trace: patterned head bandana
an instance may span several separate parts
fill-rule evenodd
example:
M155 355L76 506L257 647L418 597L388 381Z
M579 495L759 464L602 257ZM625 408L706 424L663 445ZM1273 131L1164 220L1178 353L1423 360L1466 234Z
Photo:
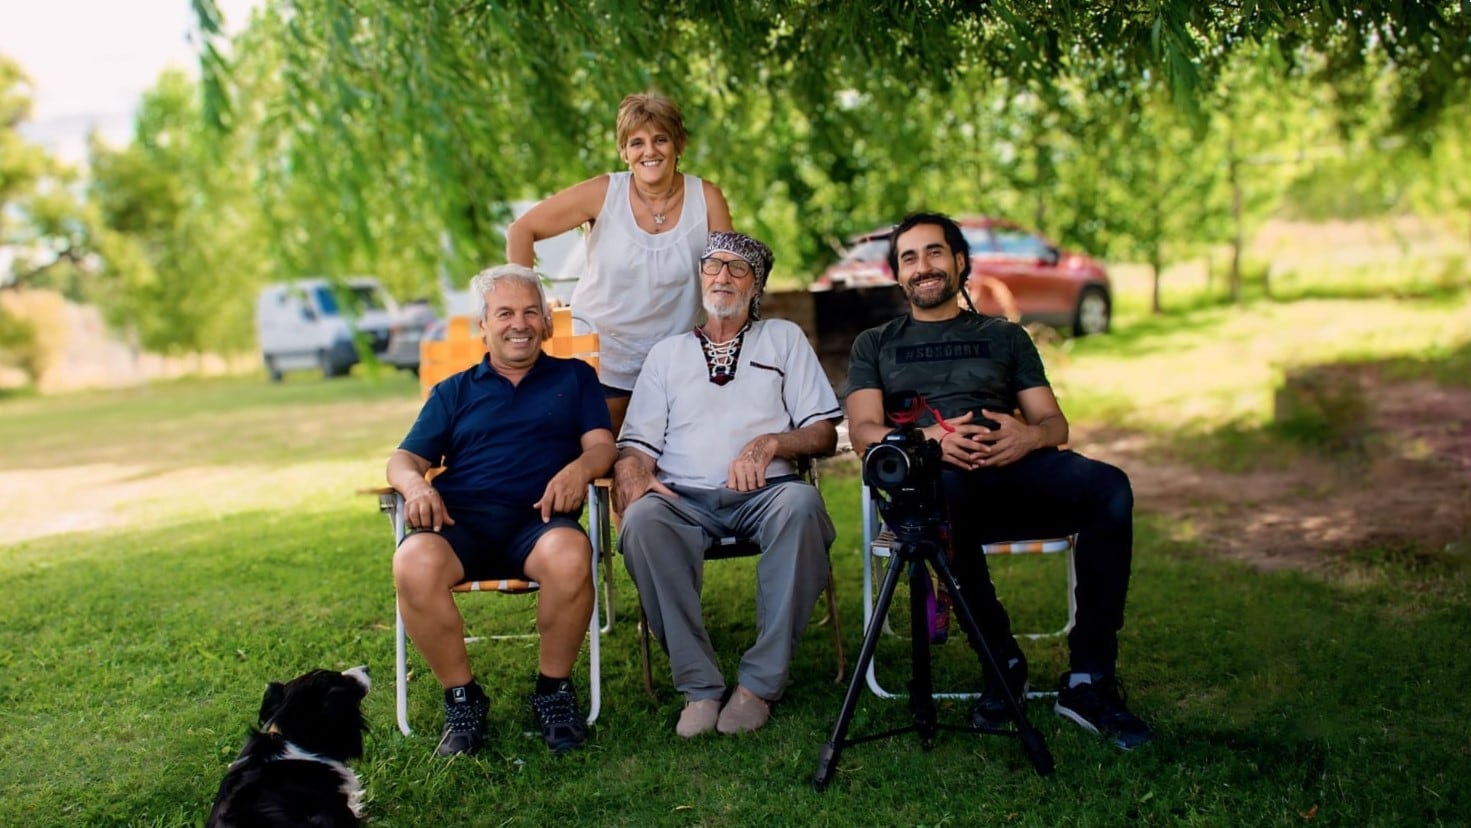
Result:
M752 266L755 278L755 293L751 301L750 316L753 321L759 318L759 306L773 262L773 254L767 246L753 237L734 231L717 231L710 233L703 256L707 257L716 252L725 252L739 256Z

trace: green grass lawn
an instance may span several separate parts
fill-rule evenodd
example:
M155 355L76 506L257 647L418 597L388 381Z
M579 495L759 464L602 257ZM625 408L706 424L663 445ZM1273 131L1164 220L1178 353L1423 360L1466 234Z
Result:
M1132 708L1155 724L1157 741L1126 755L1057 718L1043 701L1028 706L1058 765L1054 777L1038 778L1014 740L943 732L926 752L912 734L848 748L831 788L816 794L808 783L841 702L827 629L810 628L793 666L794 681L768 728L745 737L678 740L672 733L679 706L657 652L658 702L642 693L632 586L618 564L617 627L603 639L604 708L587 750L553 759L530 729L523 702L536 667L533 643L477 643L471 660L492 698L490 743L480 755L448 761L434 758L440 693L414 655L410 738L397 733L392 712L392 592L387 524L357 488L381 481L383 461L418 409L409 377L267 384L260 378L173 383L132 391L0 400L0 494L10 506L0 531L0 825L186 825L202 823L219 781L253 720L264 684L315 667L370 666L376 685L366 704L372 728L362 763L370 825L610 825L1353 825L1464 824L1471 809L1471 668L1467 565L1455 557L1378 560L1346 576L1256 572L1174 539L1164 519L1142 502L1122 666ZM1260 424L1278 365L1314 356L1330 361L1368 355L1412 359L1434 371L1471 342L1468 295L1447 301L1319 300L1149 320L1048 355L1074 420L1097 422L1123 415L1166 436L1175 417ZM858 480L835 464L822 484L840 534L832 553L850 659L861 641ZM711 632L730 669L750 639L752 561L712 564L706 590ZM996 579L1021 628L1054 628L1062 613L1061 571L1053 559L1006 562ZM472 595L462 602L473 630L530 630L530 599ZM863 693L850 736L910 723L905 705ZM937 648L936 683L965 690L978 680L974 659L959 641ZM1048 685L1066 663L1060 641L1028 643L1035 681ZM907 644L889 637L878 648L883 681L903 685ZM1324 330L1353 323L1353 343ZM964 704L943 707L944 719L960 723Z

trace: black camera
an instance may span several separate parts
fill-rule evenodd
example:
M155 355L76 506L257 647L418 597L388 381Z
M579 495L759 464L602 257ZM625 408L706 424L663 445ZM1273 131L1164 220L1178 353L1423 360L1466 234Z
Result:
M926 438L916 423L927 412L938 418L940 414L931 408L921 393L908 390L889 392L884 397L885 417L899 427L869 448L863 459L863 479L866 485L891 496L927 496L933 493L934 484L938 481L942 454L939 444Z
M886 418L898 427L867 449L862 462L862 481L876 493L879 510L890 529L911 538L930 535L943 522L940 493L940 484L943 455L939 443L926 437L916 422L925 411L938 418L939 414L931 409L922 394L911 391L898 391L884 395Z
M880 441L870 446L863 458L863 480L868 486L890 493L919 490L931 484L938 478L942 459L939 444L925 437L920 429L906 426L889 433Z

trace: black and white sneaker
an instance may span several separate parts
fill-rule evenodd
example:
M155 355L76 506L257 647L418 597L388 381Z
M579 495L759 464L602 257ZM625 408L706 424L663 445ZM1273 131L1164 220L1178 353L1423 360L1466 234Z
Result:
M441 740L436 750L436 755L445 756L472 753L480 748L483 743L489 704L488 699L476 684L451 688L445 691L445 725Z
M585 716L579 711L571 682L563 680L555 692L544 694L532 693L528 700L536 724L540 729L544 740L553 753L559 754L583 745L587 736Z
M1055 712L1073 721L1090 732L1101 735L1123 750L1131 750L1152 740L1153 733L1150 727L1126 708L1124 691L1115 677L1095 675L1093 681L1075 686L1069 686L1071 673L1064 673L1060 680L1058 696L1054 706Z
M970 725L975 728L1001 728L1012 720L1012 713L1001 681L991 676L987 676L981 695L972 705L969 716ZM1019 705L1025 702L1028 685L1028 667L1024 656L1019 651L1007 657L1004 667L1006 684L1012 691Z

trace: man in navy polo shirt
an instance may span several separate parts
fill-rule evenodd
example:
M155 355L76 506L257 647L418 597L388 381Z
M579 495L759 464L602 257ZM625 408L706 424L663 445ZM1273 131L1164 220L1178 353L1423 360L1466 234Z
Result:
M517 264L486 269L472 280L472 293L483 300L481 326L488 353L478 365L436 384L410 431L387 464L388 483L404 496L409 530L393 559L394 581L406 631L445 690L446 725L437 752L444 756L475 751L482 744L489 701L471 673L463 636L463 622L449 589L461 581L525 576L541 584L536 623L540 634L539 677L529 703L550 749L558 753L583 744L587 732L569 678L592 614L593 594L590 541L577 522L589 482L608 471L616 458L610 417L594 370L583 361L546 356L540 346L550 335L550 312L537 273ZM441 465L447 469L428 483L424 472Z

